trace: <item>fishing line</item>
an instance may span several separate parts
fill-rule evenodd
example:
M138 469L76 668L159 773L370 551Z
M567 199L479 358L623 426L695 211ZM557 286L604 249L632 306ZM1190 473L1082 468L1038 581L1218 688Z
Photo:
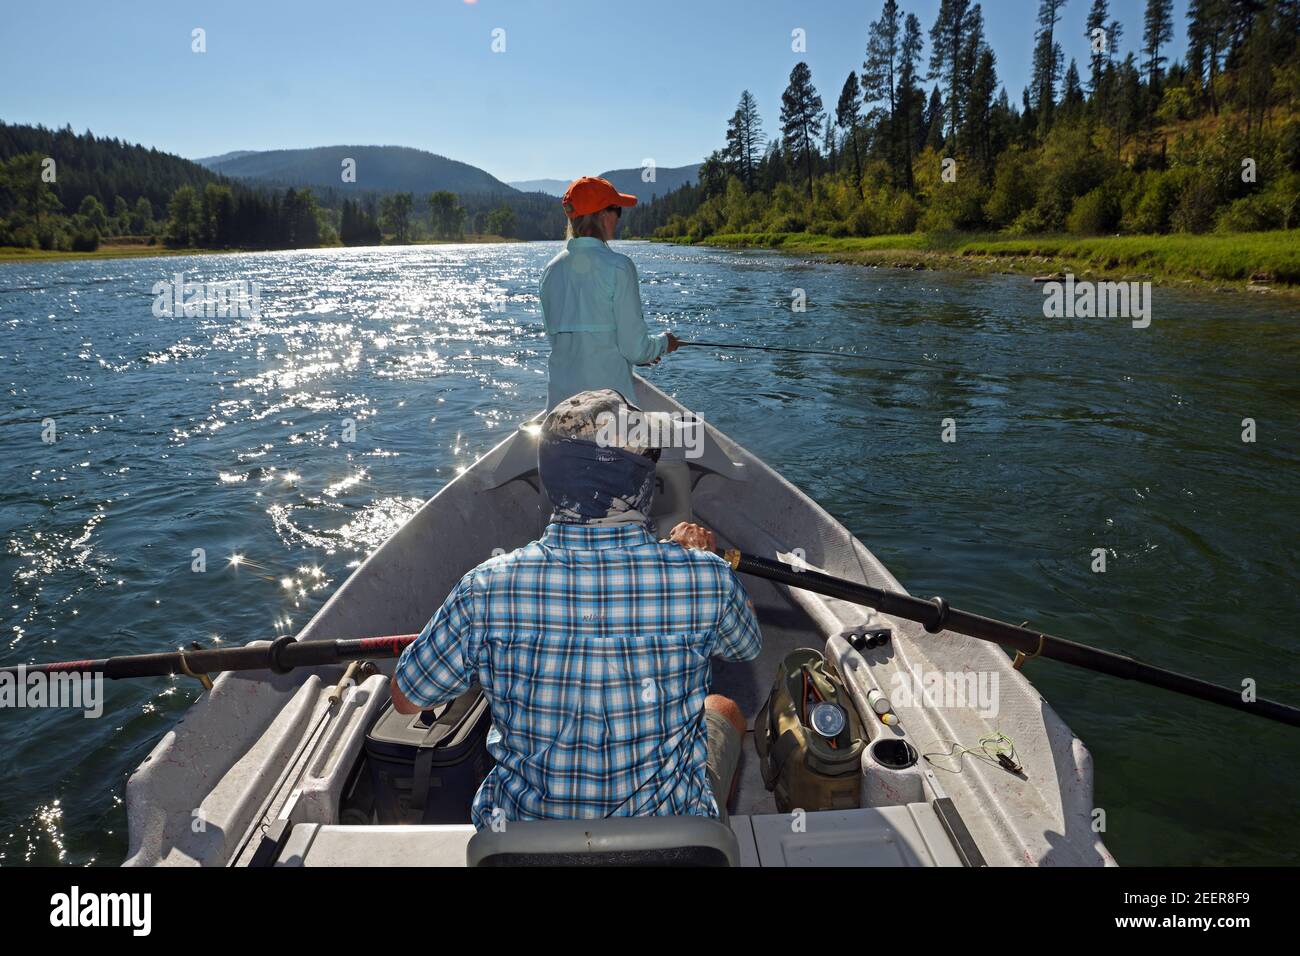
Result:
M714 348L726 350L749 350L779 353L800 354L857 359L865 361L882 362L926 369L936 369L961 372L965 370L952 366L925 363L845 352L788 347L781 347L728 343L679 340L679 346Z
M984 378L1012 382L1033 378L1040 380L1054 380L1098 387L1109 387L1116 383L1059 373L1036 371L1025 373L1019 377L1003 373L989 372L942 363L919 362L858 353L800 348L712 342L679 339L677 345L725 350L748 350L782 354L794 354L853 359L874 363L884 363L925 370L980 376Z
M956 743L946 752L932 752L923 754L922 758L937 769L957 774L962 772L961 760L968 753L974 758L1002 767L1012 772L1018 772L1022 766L1017 758L1015 745L1011 738L1000 732L980 737L978 749L963 747ZM958 765L956 769L939 765L932 757L950 758L957 757Z

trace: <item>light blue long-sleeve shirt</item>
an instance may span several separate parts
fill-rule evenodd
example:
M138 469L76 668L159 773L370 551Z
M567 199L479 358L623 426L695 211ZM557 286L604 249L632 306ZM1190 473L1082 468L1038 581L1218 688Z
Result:
M548 409L583 390L609 388L617 390L631 403L637 399L632 375L634 366L653 361L667 353L667 335L649 335L642 309L637 271L631 260L595 238L578 237L567 240L566 248L547 265L542 275L540 295L547 337L550 343Z

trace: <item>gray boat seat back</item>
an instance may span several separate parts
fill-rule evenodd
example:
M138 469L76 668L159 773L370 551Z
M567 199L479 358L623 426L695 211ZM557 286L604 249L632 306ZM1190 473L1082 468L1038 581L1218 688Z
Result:
M739 843L733 831L718 819L700 816L646 816L599 819L506 822L502 830L481 829L470 839L466 852L467 865L473 867L529 866L681 866L732 867L740 865Z
M655 488L651 509L651 516L655 523L657 535L666 539L677 523L694 521L691 505L691 477L688 464L679 451L674 456L671 449L666 449L656 469Z

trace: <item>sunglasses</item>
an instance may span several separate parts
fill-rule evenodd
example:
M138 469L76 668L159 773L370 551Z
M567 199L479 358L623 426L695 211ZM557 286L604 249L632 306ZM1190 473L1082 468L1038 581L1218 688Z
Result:
M617 218L621 219L622 207L617 205L612 205L608 207L607 206L606 211L613 211Z

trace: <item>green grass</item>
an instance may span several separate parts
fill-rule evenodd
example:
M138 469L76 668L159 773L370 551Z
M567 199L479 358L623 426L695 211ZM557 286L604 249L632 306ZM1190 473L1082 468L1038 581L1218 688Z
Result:
M1260 233L1197 235L1186 234L1089 238L1059 237L968 242L961 247L962 255L1013 256L1039 256L1082 264L1101 271L1137 270L1159 276L1171 276L1212 281L1245 281L1258 274L1270 281L1293 285L1300 283L1300 231L1273 231Z
M1245 283L1254 275L1285 286L1300 285L1300 233L1294 230L1255 233L1196 235L1186 234L1101 237L1041 236L1011 238L998 234L914 234L840 238L806 233L719 234L703 240L703 244L737 247L757 247L830 256L836 260L878 265L1027 272L1072 271L1079 275L1149 274L1157 279L1174 279L1215 284Z
M160 245L151 246L136 244L129 245L104 245L94 251L70 251L48 250L26 247L0 246L0 262L93 259L209 254L231 250L175 249Z
M933 248L935 237L925 234L892 235L867 237L846 237L836 238L824 235L808 233L750 233L746 234L721 234L710 237L703 242L710 244L745 247L782 248L792 251L833 253L884 250L921 250Z
M160 244L149 246L142 243L106 243L96 250L89 252L46 250L24 247L0 246L0 262L91 259L188 255L205 255L263 251L268 250L181 248L171 248ZM464 243L483 244L515 242L519 240L488 234L470 234L459 240L423 239L408 245L435 245ZM311 248L343 248L337 245Z

